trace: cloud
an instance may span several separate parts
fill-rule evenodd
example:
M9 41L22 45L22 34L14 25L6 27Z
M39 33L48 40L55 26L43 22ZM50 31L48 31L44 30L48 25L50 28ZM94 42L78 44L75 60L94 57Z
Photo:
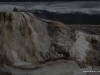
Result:
M14 3L16 2L8 3L7 5L7 2L4 6L1 2L0 5L0 11L12 11L14 7L17 7L19 9L34 10L37 9L41 10L45 10L53 12L68 13L76 12L80 12L90 14L100 14L100 4L99 6L100 2L92 1L86 2L82 1L80 2L24 2Z
M14 7L17 7L19 9L24 9L24 7L22 6L10 5L0 5L0 12L9 12L13 11Z

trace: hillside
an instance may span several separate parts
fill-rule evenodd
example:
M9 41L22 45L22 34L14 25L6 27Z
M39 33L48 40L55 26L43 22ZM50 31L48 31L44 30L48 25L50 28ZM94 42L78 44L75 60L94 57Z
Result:
M1 12L0 15L0 58L0 62L1 68L0 66L0 71L9 73L12 75L56 75L67 75L65 74L72 75L78 75L82 74L89 75L86 73L81 72L84 70L94 70L96 65L97 66L99 67L99 63L100 61L99 59L100 55L100 51L94 47L94 44L99 45L100 43L100 35L96 34L88 33L82 30L77 29L70 26L68 26L63 23L56 21L49 20L43 19L40 18L31 13L25 12ZM96 69L99 70L99 68ZM67 72L66 70L67 68Z

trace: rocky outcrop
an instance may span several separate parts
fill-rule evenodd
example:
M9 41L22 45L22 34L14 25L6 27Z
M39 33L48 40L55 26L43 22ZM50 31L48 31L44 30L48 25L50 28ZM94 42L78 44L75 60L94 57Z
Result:
M71 58L78 62L79 63L81 63L81 65L87 64L92 65L97 65L97 61L94 59L97 58L100 56L100 52L93 48L93 44L100 44L100 36L98 35L96 35L88 34L82 31L75 31L76 35L76 41L74 42L72 46L69 50L70 58Z
M15 12L20 11L15 7L14 6L13 12Z
M39 62L42 62L47 60L59 58L63 56L64 55L60 54L52 49L53 46L51 45L54 43L59 44L59 45L59 46L63 46L64 44L64 42L67 46L67 42L66 43L65 40L68 41L70 38L67 37L67 34L69 34L69 32L66 32L67 27L62 23L58 22L45 20L41 19L30 13L18 12L8 12L4 13L0 13L0 19L1 35L0 33L1 39L1 48L0 52L2 63L4 63L10 65L19 67L21 66L26 67L25 65L33 67L37 65L38 65ZM62 39L63 35L66 38L64 39ZM63 44L63 45L61 45L60 44ZM60 31L60 35L59 33ZM59 40L60 39L62 40Z
M41 67L41 65L47 63L48 61L52 61L60 59L72 60L80 65L80 67L86 67L86 65L92 65L90 66L97 65L98 65L100 54L100 52L94 48L93 44L100 44L100 36L98 35L88 34L82 31L76 30L77 31L73 31L71 28L60 22L52 21L39 18L34 15L30 13L22 12L1 12L0 15L0 62L1 66L4 65L8 65L16 68L25 69L32 69ZM70 65L72 66L71 63Z

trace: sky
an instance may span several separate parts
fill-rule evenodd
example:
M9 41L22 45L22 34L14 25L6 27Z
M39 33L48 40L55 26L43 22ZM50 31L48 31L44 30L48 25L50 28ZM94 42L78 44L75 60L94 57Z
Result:
M57 2L56 1L54 2L16 2L18 3L14 2L0 2L0 12L7 11L12 11L14 7L16 7L21 10L23 9L24 10L36 10L34 9L42 10L46 10L52 12L66 13L79 12L85 13L88 14L100 14L100 1L80 1L66 2L59 2L61 1Z
M70 1L98 1L96 0L0 0L0 2L14 2L12 1L17 2L29 2L29 1L33 2L37 2L46 1L44 2L51 1L67 1L65 2Z

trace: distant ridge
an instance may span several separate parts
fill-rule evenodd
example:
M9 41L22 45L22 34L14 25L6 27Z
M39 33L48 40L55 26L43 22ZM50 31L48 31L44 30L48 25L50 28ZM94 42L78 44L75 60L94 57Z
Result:
M29 10L24 11L26 10L22 10L20 11L30 12L41 18L52 20L58 21L68 24L89 24L100 25L100 14L89 14L81 12L77 12L67 13L62 13L58 12L60 13L56 12L50 12L46 10L31 10L27 11Z

